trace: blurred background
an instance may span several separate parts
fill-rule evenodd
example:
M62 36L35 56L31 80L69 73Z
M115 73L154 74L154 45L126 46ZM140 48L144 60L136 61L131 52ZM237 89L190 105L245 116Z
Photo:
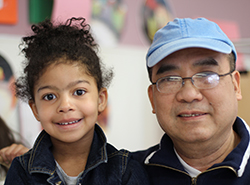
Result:
M250 69L250 0L244 0L239 1L231 0L158 0L37 0L0 0L0 115L21 140L30 148L38 134L42 129L40 125L34 118L28 105L15 98L14 94L9 85L21 74L23 57L20 53L18 46L21 41L21 37L31 33L30 26L47 18L56 21L65 22L68 18L75 17L85 17L87 21L91 26L92 32L96 40L100 47L99 55L106 66L113 68L115 75L112 83L109 89L109 102L106 111L99 116L99 123L103 128L107 136L109 142L118 148L125 148L133 151L146 148L154 144L158 143L163 133L158 125L155 117L152 113L150 104L147 95L147 88L150 83L148 79L145 61L145 56L153 37L155 31L162 27L169 21L177 17L181 18L186 17L194 18L203 17L216 22L234 43L238 53L237 68L242 74L241 89L242 87L243 100L239 102L239 115L249 123L250 123L249 105L250 101L250 78L248 72Z

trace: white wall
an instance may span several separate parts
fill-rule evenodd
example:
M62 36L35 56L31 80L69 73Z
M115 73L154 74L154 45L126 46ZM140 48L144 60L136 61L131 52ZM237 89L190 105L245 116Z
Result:
M101 57L104 63L109 67L113 67L115 75L109 90L110 119L110 124L107 129L106 134L107 132L108 141L113 144L118 148L126 148L130 150L136 150L146 148L153 144L157 143L162 135L161 130L156 122L155 115L152 114L151 107L147 94L147 88L149 84L148 75L146 70L145 55L146 57L147 48L132 46L118 46L120 47L106 48L101 46Z

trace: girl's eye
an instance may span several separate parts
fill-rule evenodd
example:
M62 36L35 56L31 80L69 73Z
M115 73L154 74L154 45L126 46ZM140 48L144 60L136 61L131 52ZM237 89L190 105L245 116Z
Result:
M48 94L44 96L43 99L50 101L51 100L55 99L57 97L53 94Z
M86 91L82 90L83 89L79 89L75 91L74 94L74 95L79 96L83 95L83 93L84 95Z

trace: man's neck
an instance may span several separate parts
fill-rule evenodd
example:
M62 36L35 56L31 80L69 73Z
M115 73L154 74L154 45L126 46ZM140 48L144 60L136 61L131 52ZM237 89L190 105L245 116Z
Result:
M211 143L205 143L207 142L197 144L193 144L185 145L187 144L180 145L182 144L176 143L174 144L176 151L183 160L189 165L198 170L202 172L206 170L213 165L217 163L221 163L234 148L238 145L240 141L240 137L238 136L236 132L232 131L232 133L222 144L216 145L211 145Z

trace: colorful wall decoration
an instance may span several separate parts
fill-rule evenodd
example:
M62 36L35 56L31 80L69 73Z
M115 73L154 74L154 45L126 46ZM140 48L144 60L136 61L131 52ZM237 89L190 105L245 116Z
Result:
M0 23L5 24L16 24L18 20L17 0L0 0Z
M173 18L173 13L170 6L169 7L168 1L164 0L146 0L144 7L143 5L142 14L143 24L144 32L150 42L152 42L153 38L154 35L156 31L164 26L167 22L172 20Z

